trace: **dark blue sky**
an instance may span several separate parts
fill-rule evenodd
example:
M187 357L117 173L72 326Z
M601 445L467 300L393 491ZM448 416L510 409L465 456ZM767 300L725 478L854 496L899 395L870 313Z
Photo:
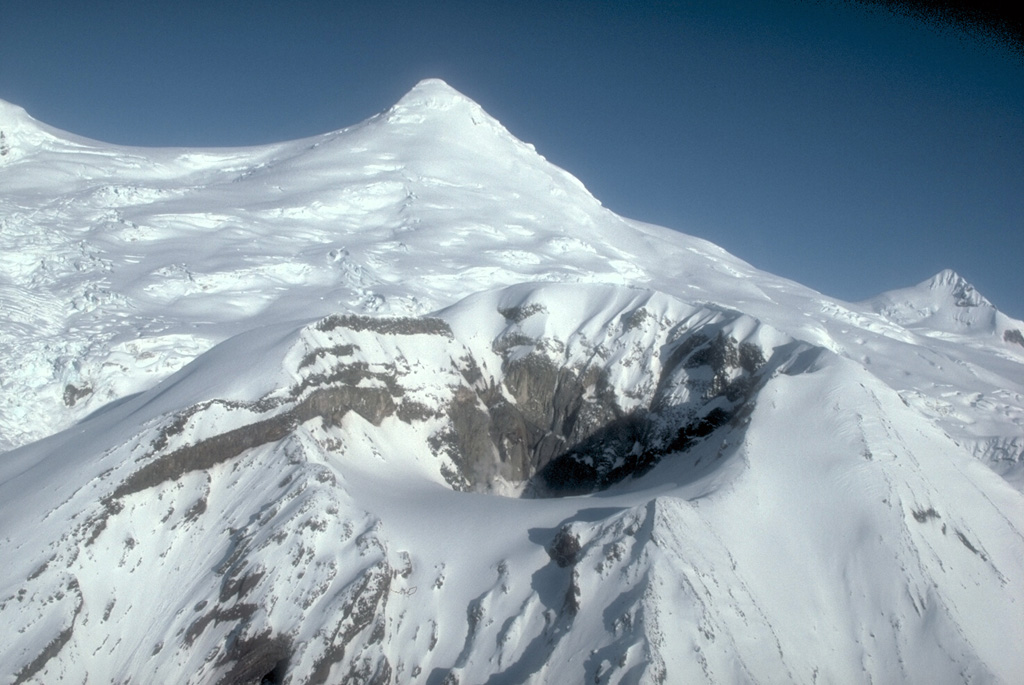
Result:
M605 205L623 215L679 229L712 240L757 266L850 301L915 283L946 267L958 270L1009 315L1024 318L1024 59L1015 47L959 26L930 23L882 9L841 2L454 2L150 1L85 3L7 0L0 7L0 98L24 106L35 118L75 133L109 142L158 146L231 146L298 138L352 125L390 106L420 79L439 76L470 97L552 161L580 178Z

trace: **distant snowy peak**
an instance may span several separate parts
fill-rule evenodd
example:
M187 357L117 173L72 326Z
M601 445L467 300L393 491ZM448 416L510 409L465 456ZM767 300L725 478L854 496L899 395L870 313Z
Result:
M926 334L983 336L1002 335L1007 341L1006 332L1019 328L1020 323L1005 316L969 282L953 270L947 269L915 286L886 292L868 301L873 310L893 322Z
M925 288L942 296L951 298L955 307L986 307L993 308L992 304L976 290L974 286L953 270L945 269L930 279L918 285L918 288Z

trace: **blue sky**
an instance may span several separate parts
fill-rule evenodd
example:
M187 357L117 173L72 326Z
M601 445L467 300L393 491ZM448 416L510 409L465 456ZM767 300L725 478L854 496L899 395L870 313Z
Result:
M349 126L389 107L421 78L439 77L475 100L520 138L581 179L604 204L618 213L708 238L756 266L852 301L923 280L945 267L956 269L1007 314L1024 319L1024 59L1018 48L958 26L929 23L881 8L841 2L487 2L271 2L267 1L69 2L6 0L0 8L0 97L26 108L35 118L75 133L109 142L158 146L231 146L293 139Z

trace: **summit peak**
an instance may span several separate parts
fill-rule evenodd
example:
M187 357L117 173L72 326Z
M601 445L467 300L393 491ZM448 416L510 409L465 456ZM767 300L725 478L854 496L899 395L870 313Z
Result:
M922 283L917 287L933 291L938 291L949 294L952 298L953 304L958 307L972 307L983 306L992 307L991 303L978 292L974 286L954 270L946 268L938 273L930 279Z
M870 301L873 309L891 321L906 327L911 327L928 334L987 334L997 330L997 309L975 287L953 269L945 269L914 286L886 292Z
M34 119L24 108L4 100L0 99L0 162L10 161L21 156L26 148L30 148L39 144L44 140L58 136L67 138L69 136Z
M481 106L440 79L431 78L420 81L397 102L384 113L387 121L393 124L420 124L431 122L450 132L456 129L464 129L470 125L489 124L486 128L507 133L500 123L485 112Z
M571 194L589 207L600 205L579 180L546 160L533 146L520 140L476 102L440 79L431 78L420 81L393 106L371 120L375 128L387 136L397 136L401 142L397 143L404 152L406 167L420 169L423 176L433 178L442 170L447 174L456 169L473 169L473 184L480 184L484 169L492 169L492 187L503 187L509 177L511 168L517 169L516 174L526 174L534 178L538 188L550 189L554 183L564 193ZM446 183L460 185L466 183L466 177L448 176ZM520 183L526 183L521 176L517 176Z
M470 107L482 111L478 104L442 80L435 78L428 78L420 81L393 106L392 110L448 110L460 107Z
M38 126L37 122L28 114L24 108L4 100L0 98L0 128L15 129L15 128L34 127Z
M946 268L936 274L931 278L923 283L931 287L937 287L949 285L959 285L967 282L959 273L952 269Z
M456 89L440 78L428 78L420 81L410 90L406 97L416 95L420 96L425 95L468 99Z

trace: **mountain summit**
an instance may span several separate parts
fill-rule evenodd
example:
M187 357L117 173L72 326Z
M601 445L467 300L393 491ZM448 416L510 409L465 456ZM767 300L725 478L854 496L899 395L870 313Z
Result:
M31 118L23 108L0 99L0 129L4 129L9 134L15 130L34 125L36 121Z
M470 110L479 117L493 120L472 100L453 88L441 79L431 78L419 82L387 112L394 114L426 109L443 112L454 110Z
M381 116L391 125L412 125L406 131L412 136L438 135L450 143L458 142L460 136L467 135L479 141L490 135L507 143L519 143L500 123L488 114L475 102L439 79L428 79L420 82Z
M918 329L925 333L997 336L1003 336L1009 330L1013 330L1017 324L1003 315L964 278L948 268L914 287L887 292L870 301L872 308L890 320L902 326Z
M994 308L992 304L977 291L972 284L951 269L945 269L924 284L920 284L930 290L948 293L955 307L979 307Z
M303 140L242 149L142 149L57 138L0 159L0 536L6 559L0 578L0 658L8 682L373 683L595 682L1015 682L1024 627L1024 323L1005 317L953 272L864 303L845 303L754 268L707 241L617 216L468 99L440 81L428 79L393 107L357 126Z
M56 130L42 124L34 119L22 108L16 105L0 100L0 133L3 137L0 141L0 165L7 164L22 156L27 150L38 146L45 141L53 139Z

